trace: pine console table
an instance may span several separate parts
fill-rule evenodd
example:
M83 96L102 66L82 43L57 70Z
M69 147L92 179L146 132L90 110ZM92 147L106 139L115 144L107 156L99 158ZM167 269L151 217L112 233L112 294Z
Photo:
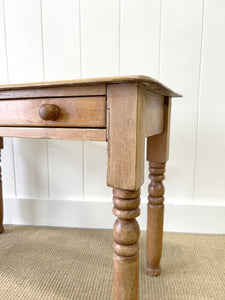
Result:
M162 182L164 178L165 165L168 158L169 130L170 124L171 97L177 97L181 96L150 77L142 76L125 76L117 77L35 83L0 86L0 149L3 149L3 137L45 138L56 139L67 139L87 141L107 141L108 164L107 169L107 185L113 188L113 212L117 219L113 227L114 245L113 270L113 300L138 300L139 262L139 226L136 220L140 213L139 207L140 201L140 188L144 180L144 160L145 138L147 138L147 159L149 163L150 176L147 230L147 263L146 270L149 275L156 276L160 274L160 263L162 244L164 187ZM1 185L0 181L0 233L3 233L3 207Z

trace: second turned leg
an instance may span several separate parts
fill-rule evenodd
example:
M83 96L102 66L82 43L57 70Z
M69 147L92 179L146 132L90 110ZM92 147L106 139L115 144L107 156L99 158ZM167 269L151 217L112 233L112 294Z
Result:
M140 202L140 190L135 191L131 191L119 189L113 189L113 199L114 207L113 211L114 215L118 217L114 225L113 231L114 241L113 271L113 300L138 300L139 271L139 239L140 231L139 226L135 218L140 214L139 206Z
M147 256L147 260L146 271L149 275L153 276L157 276L161 274L160 262L162 251L163 222L164 214L164 187L162 181L164 178L165 167L165 163L159 163L149 162L149 170L150 172L149 176L151 180L149 185L148 208L147 212L148 216L147 233L147 250L146 248Z
M2 183L1 166L0 168L0 234L4 231L3 222L3 204L2 189ZM0 137L0 163L1 161L1 150L3 147L3 139L4 138Z
M161 134L149 137L148 136L147 149L147 159L149 162L149 177L151 181L149 186L148 207L147 234L146 250L147 254L147 262L146 271L148 275L157 276L161 274L160 262L162 251L163 224L164 210L164 186L162 182L164 179L165 165L168 160L169 148L170 115L171 109L171 102L169 97L165 97L164 102L164 126L163 131Z

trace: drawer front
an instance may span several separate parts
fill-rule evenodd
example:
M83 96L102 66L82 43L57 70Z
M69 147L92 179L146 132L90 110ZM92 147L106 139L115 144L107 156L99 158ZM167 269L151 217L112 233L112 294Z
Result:
M99 128L106 127L106 96L98 96L94 97L78 97L31 99L0 100L0 126L16 126L39 127L94 127ZM57 117L48 120L48 110L46 118L45 110L50 108L57 108Z

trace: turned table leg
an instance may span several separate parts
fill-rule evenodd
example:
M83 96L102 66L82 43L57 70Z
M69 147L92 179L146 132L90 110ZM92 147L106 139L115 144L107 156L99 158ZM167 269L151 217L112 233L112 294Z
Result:
M149 193L148 200L148 212L146 244L146 251L147 261L146 270L147 274L152 276L156 276L160 275L161 271L160 262L162 251L163 226L164 210L164 188L163 184L166 161L168 160L169 144L170 115L171 107L170 98L165 97L164 102L164 126L163 131L161 134L149 137L147 143L147 159L149 162L149 177L151 181L148 189Z
M138 300L139 264L139 243L138 243L140 232L139 225L135 218L140 214L139 206L140 202L140 189L133 191L118 189L113 189L113 200L114 206L113 211L114 215L118 217L114 225L113 231L114 241L113 271L113 300Z
M150 172L149 177L151 181L149 185L148 208L147 212L148 216L147 225L147 261L146 270L149 275L156 276L161 273L160 262L162 250L163 223L164 211L164 196L163 198L164 192L164 187L162 181L164 179L165 163L161 163L149 162L149 170Z
M2 181L1 166L0 168L0 234L4 231L3 222L3 203L2 188ZM3 139L4 138L0 137L0 163L1 161L1 149L3 149Z
M140 188L144 181L144 161L145 137L150 137L162 131L163 124L164 100L163 96L154 94L147 90L144 85L126 83L122 84L111 84L107 85L107 140L108 144L107 151L108 157L107 180L107 185L113 188L114 215L118 218L115 223L113 231L114 239L113 280L113 300L138 300L139 270L139 248L138 244L139 236L139 227L136 218L139 214Z

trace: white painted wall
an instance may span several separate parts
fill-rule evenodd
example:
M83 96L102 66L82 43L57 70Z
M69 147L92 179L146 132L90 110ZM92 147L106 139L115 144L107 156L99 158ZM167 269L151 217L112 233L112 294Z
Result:
M183 99L174 99L173 103L171 137L170 160L167 166L165 231L218 233L225 233L225 105L224 92L225 70L225 0L219 0L94 0L0 0L0 84L118 75L141 74L157 78L175 90L183 94ZM106 187L106 143L6 138L2 159L4 191L5 223L108 228L112 227L113 222L111 198L111 189ZM145 229L146 219L147 185L147 163L146 165L146 181L142 190L142 216L138 218L142 229Z

